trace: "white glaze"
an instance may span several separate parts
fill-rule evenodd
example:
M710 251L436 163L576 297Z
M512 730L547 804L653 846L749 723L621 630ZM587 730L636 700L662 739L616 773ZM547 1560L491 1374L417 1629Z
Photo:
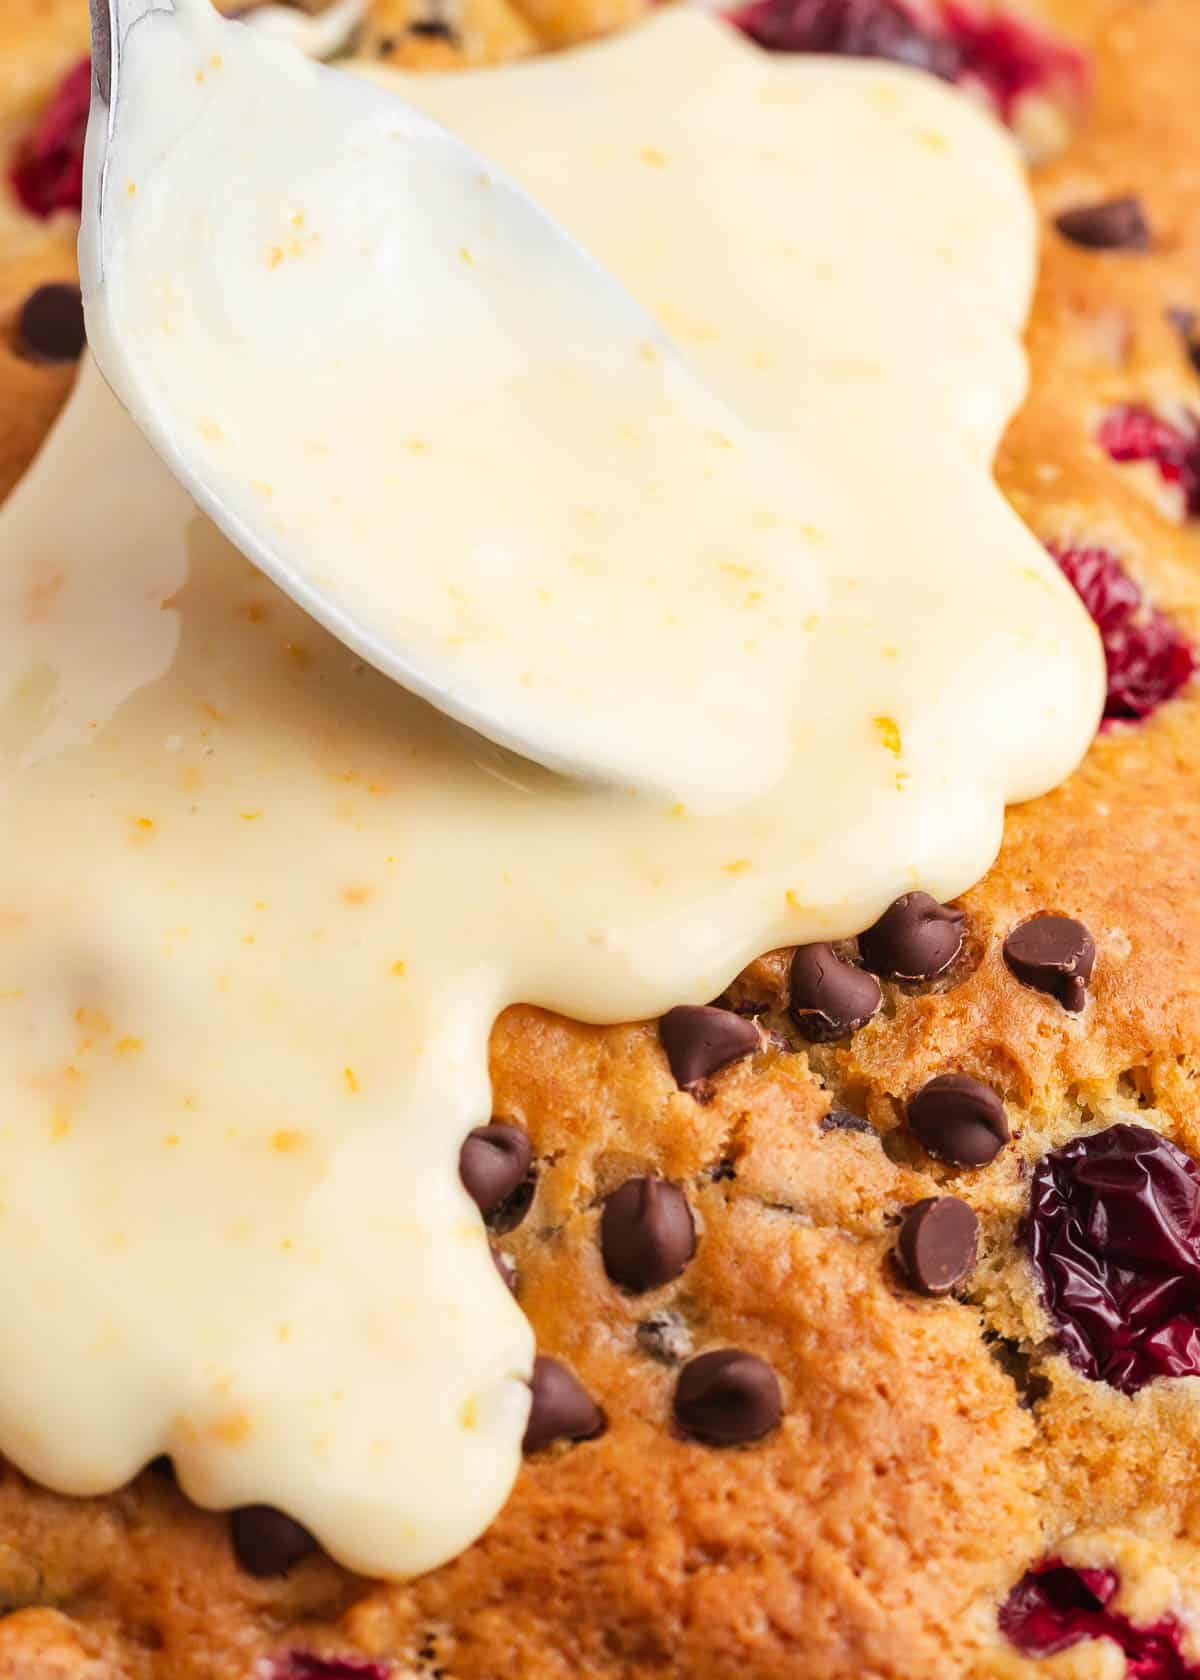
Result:
M517 1467L532 1337L490 1265L484 1231L456 1178L460 1139L489 1113L485 1050L491 1018L517 998L597 1021L639 1018L714 996L748 958L776 944L855 933L903 889L953 896L989 867L1007 801L1049 788L1083 753L1101 709L1102 669L1096 637L1065 583L990 484L990 453L1023 385L1017 338L1034 264L1031 210L1007 139L968 103L935 82L885 66L760 56L717 21L673 11L619 41L476 77L403 78L403 90L523 180L653 308L724 397L770 434L822 492L829 605L809 637L793 756L783 782L743 808L703 816L649 797L570 787L504 759L361 665L262 580L189 505L89 367L47 448L0 518L0 761L6 806L0 857L0 1449L40 1480L76 1494L116 1487L157 1451L171 1451L188 1494L214 1507L262 1500L289 1510L351 1566L395 1576L436 1565L478 1534L502 1502ZM765 724L754 685L729 688L728 707L748 737ZM505 457L512 475L546 478L538 452Z

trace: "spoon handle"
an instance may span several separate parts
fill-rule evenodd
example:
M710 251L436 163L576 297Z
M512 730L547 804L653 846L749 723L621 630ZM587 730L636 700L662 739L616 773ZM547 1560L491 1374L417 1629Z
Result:
M173 9L163 0L89 0L91 24L94 93L111 112L117 101L121 48L130 28L149 12Z
M123 45L130 29L151 11L174 10L173 0L89 0L92 47L92 96L84 163L84 199L79 242L81 277L85 282L89 275L99 285L103 272L103 243L100 228L107 168L107 154L112 137L119 94L119 74Z

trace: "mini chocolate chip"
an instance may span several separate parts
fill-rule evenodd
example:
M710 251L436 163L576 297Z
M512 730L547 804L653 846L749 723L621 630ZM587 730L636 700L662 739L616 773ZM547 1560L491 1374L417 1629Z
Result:
M966 1202L954 1196L924 1198L905 1209L897 1241L897 1253L908 1282L920 1293L932 1296L946 1295L970 1272L975 1262L979 1231L978 1220L973 1210Z
M522 1224L532 1205L536 1191L536 1178L532 1173L487 1216L485 1222L489 1230L496 1235L509 1234Z
M709 1006L675 1006L659 1021L659 1035L672 1073L681 1089L688 1090L721 1068L754 1052L760 1045L759 1031L753 1022L727 1009Z
M664 1308L636 1326L637 1344L643 1353L665 1364L677 1365L690 1356L693 1344L691 1334L681 1314Z
M520 1279L515 1261L505 1252L494 1245L490 1245L490 1253L495 1269L511 1293L516 1296Z
M964 914L941 904L928 893L917 891L903 895L893 902L876 923L859 937L859 948L865 966L877 974L890 978L908 980L930 980L945 971L961 951Z
M773 1368L758 1356L737 1348L724 1348L699 1355L684 1366L678 1378L674 1398L674 1419L681 1432L713 1446L741 1445L757 1440L779 1425L782 1414L782 1398L779 1383Z
M1110 200L1066 210L1055 217L1054 222L1059 232L1073 244L1090 249L1111 249L1146 250L1150 244L1150 231L1140 200L1134 196L1124 196Z
M907 1124L931 1156L956 1166L977 1167L991 1162L1011 1137L1003 1102L991 1088L968 1075L953 1073L934 1077L907 1101Z
M874 1128L868 1120L843 1109L833 1108L820 1118L819 1127L822 1132L844 1131L874 1135Z
M790 1015L802 1034L812 1042L823 1043L845 1038L869 1021L882 1005L882 991L874 975L838 958L828 943L815 943L796 948L790 968Z
M604 1413L585 1391L573 1373L555 1359L545 1356L537 1356L531 1377L532 1405L522 1445L524 1454L531 1454L558 1439L583 1440L597 1436L605 1429L607 1421Z
M78 361L85 347L86 338L80 288L75 284L57 283L40 286L27 297L20 311L17 327L21 347L32 360L55 363Z
M695 1226L686 1196L679 1187L663 1179L646 1176L630 1178L606 1199L600 1225L601 1251L606 1272L612 1281L637 1294L656 1288L679 1276L695 1252Z
M453 33L448 23L443 20L435 18L417 19L408 25L409 33L419 37L452 40Z
M238 1562L247 1573L262 1578L284 1575L298 1562L318 1549L314 1537L301 1525L272 1507L264 1505L252 1505L233 1511L230 1520L231 1541Z
M498 1122L474 1129L463 1143L460 1153L459 1167L462 1183L485 1218L499 1207L527 1178L532 1162L532 1149L527 1135L519 1126Z
M1041 914L1013 929L1004 942L1004 956L1007 966L1022 984L1054 996L1068 1011L1079 1012L1085 1005L1087 983L1091 976L1096 954L1094 940L1086 927L1076 919L1054 914Z

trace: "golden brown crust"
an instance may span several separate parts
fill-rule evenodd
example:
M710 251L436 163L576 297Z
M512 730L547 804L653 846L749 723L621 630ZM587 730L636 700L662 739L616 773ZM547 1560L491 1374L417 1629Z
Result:
M0 498L8 494L33 458L69 392L74 376L73 366L32 361L22 348L16 324L22 300L39 285L75 279L74 229L55 229L8 260L0 259L0 389L5 394L0 405Z
M77 0L5 0L0 27L0 158L4 161L0 186L0 496L7 495L35 453L70 389L72 369L34 364L21 354L15 331L17 312L24 297L38 284L75 278L75 219L64 213L45 223L24 213L7 179L15 152L64 74L87 50L87 14Z
M233 1680L292 1650L357 1655L430 1680L588 1680L1022 1676L1120 1672L1095 1646L1032 1663L998 1637L995 1606L1026 1567L1045 1553L1118 1565L1135 1619L1200 1606L1200 1402L1195 1383L1154 1384L1132 1400L1077 1375L1056 1352L1016 1237L1031 1161L1076 1133L1131 1114L1200 1155L1200 919L1200 697L1184 696L1146 722L1101 736L1078 775L1051 797L1010 813L1000 861L966 899L967 946L948 976L923 988L888 985L885 1012L845 1046L804 1053L781 1012L784 954L752 964L737 992L770 1003L764 1052L715 1077L707 1104L676 1091L652 1026L591 1029L518 1008L499 1020L491 1045L497 1114L528 1127L540 1165L531 1215L507 1238L541 1349L568 1362L609 1413L606 1435L532 1459L493 1529L458 1561L407 1587L370 1586L313 1557L281 1581L254 1581L235 1566L223 1519L195 1511L156 1473L106 1501L59 1500L8 1472L0 1486L0 1593L15 1612L0 1622L0 1675L43 1680ZM1108 545L1179 625L1200 639L1200 523L1182 524L1143 471L1115 468L1092 441L1098 416L1114 402L1200 406L1200 386L1166 310L1200 305L1200 147L1193 132L1200 21L1195 0L1060 0L1046 12L1090 51L1094 96L1070 150L1038 171L1037 196L1047 219L1042 278L1030 335L1033 393L1000 452L999 476L1018 509L1044 539ZM468 0L447 38L412 32L410 0L375 0L363 50L432 65L509 57L615 26L631 15L626 1ZM37 224L7 206L0 273L0 493L26 465L66 391L63 370L31 365L12 348L10 325L28 288L70 272L70 223ZM756 1447L721 1452L677 1437L669 1422L674 1370L661 1354L734 1343L772 1361L785 1389L784 1427ZM696 1260L678 1281L639 1299L613 1289L598 1259L598 1200L631 1173L649 1169L688 1185L700 1231ZM963 1173L931 1163L899 1125L902 1102L926 1077L949 1068L976 1074L1003 1091L1020 1135L989 1169ZM925 1300L900 1286L890 1259L898 1210L949 1183L981 1215L983 1256L963 1299ZM83 43L82 0L7 0L0 23L0 134L8 148ZM1091 1000L1080 1017L1016 983L1000 957L1005 933L1043 908L1082 918L1100 950ZM1079 251L1048 225L1059 209L1136 189L1156 236L1139 256ZM872 1133L820 1129L831 1104L870 1118ZM657 1349L639 1324L668 1313Z

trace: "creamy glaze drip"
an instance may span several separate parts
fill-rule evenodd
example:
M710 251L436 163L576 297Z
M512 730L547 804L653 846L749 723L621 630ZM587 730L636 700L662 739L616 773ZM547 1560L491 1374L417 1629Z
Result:
M954 896L989 867L1006 804L1057 783L1084 752L1100 712L1103 676L1097 640L1068 587L992 486L988 462L1024 379L1017 339L1033 273L1033 217L1009 141L966 101L934 81L887 66L762 56L715 19L670 11L626 38L512 69L395 84L522 181L627 282L683 345L710 383L820 488L828 603L809 639L789 768L775 789L740 808L703 816L653 798L565 785L503 758L373 673L277 593L193 509L89 367L46 449L0 517L0 749L6 817L0 847L0 1448L39 1481L78 1495L116 1487L156 1452L171 1452L188 1495L215 1507L265 1500L290 1512L351 1567L396 1577L433 1566L471 1542L503 1503L518 1464L533 1338L490 1263L484 1229L456 1178L460 1139L490 1112L485 1047L495 1012L518 998L597 1022L638 1018L712 997L749 958L775 945L856 933L903 889ZM748 685L727 696L748 738L760 726L762 698ZM541 462L521 455L510 470L537 479Z

